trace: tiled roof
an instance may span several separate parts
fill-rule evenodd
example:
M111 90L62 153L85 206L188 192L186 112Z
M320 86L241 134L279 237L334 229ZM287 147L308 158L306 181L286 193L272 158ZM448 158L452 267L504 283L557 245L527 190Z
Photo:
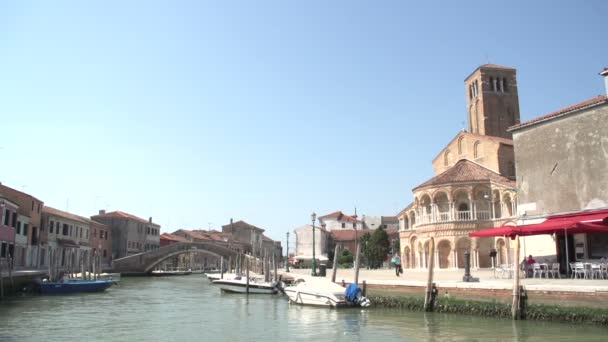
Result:
M384 222L388 222L392 221L394 222L398 222L398 217L396 216L382 216L383 223Z
M413 207L414 203L415 202L412 202L398 213L398 216L400 216L407 212L407 211Z
M80 216L66 212L50 207L46 206L44 206L42 210L42 212L48 214L61 217L88 224L88 222L84 220Z
M0 183L0 194L3 194L3 189L10 191L16 192L16 193L30 197L35 200L42 202L42 201L31 195L15 189Z
M265 241L273 241L272 239L262 234L262 240Z
M233 222L231 225L230 223L222 226L222 228L227 228L233 226L231 227L238 228L248 228L261 231L262 231L263 233L264 229L258 227L250 224L242 220L238 220L240 221Z
M513 126L508 129L508 131L512 131L538 123L573 112L579 110L594 106L603 104L608 103L608 98L604 95L600 95L593 98L579 103L562 109L533 119Z
M330 233L335 241L353 241L361 237L366 233L371 232L370 230L363 230L357 229L359 230L351 229L343 229L341 230L332 230Z
M168 240L178 242L190 242L190 241L183 237L176 235L165 233L163 233L160 237L161 240Z
M346 215L342 212L341 211L337 211L332 213L319 217L319 221L320 220L328 218L334 218L338 220L338 221L355 222L359 223L363 221L356 220L356 216L352 216Z
M119 211L113 211L115 212L111 212L97 215L93 215L92 217L107 217L120 218L129 219L141 222L142 223L149 223L149 221L130 214Z
M462 159L449 169L442 173L417 186L413 190L424 187L452 183L459 183L475 181L490 181L510 187L515 187L515 183L514 181L488 169L474 162L464 159Z
M182 229L178 231L180 231L189 236L193 239L201 240L218 241L224 241L231 238L233 236L229 233L224 233L216 231L194 230L190 230Z

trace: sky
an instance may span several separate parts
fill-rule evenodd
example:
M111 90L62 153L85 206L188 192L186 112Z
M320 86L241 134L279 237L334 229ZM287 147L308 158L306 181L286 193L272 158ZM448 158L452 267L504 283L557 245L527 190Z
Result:
M285 241L285 233L310 222L310 213L326 214L339 210L349 214L394 216L413 200L412 188L433 176L432 160L466 124L465 78L484 62L516 67L522 122L606 92L599 72L608 65L606 35L607 1L284 1L56 1L1 1L0 7L0 182L41 199L49 206L88 217L102 209L124 211L162 224L162 233L183 229L219 229L233 218L264 228L268 237Z

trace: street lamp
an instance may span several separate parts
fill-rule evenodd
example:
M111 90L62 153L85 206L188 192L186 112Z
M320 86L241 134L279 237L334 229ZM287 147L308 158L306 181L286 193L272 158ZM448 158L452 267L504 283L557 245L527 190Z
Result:
M312 253L312 276L317 276L316 270L316 266L315 247L315 228L316 214L314 211L311 215L312 225L313 240Z
M286 235L287 235L286 252L286 257L285 261L286 261L285 265L286 269L286 272L289 272L289 232L287 232Z

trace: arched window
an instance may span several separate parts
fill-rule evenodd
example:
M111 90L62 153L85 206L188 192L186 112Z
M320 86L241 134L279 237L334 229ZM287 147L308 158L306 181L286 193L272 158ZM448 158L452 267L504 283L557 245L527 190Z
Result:
M463 144L464 136L461 136L458 141L458 154L461 155L463 154Z
M450 163L450 150L447 150L444 155L444 166L448 166Z
M490 77L489 80L489 88L493 90L491 91L496 91L495 87L496 83L495 85L495 79L492 77Z
M508 90L507 82L507 78L503 78L502 81L503 79L503 92L507 92Z
M480 154L478 153L481 151L479 151L481 143L480 141L476 141L474 145L474 159L479 158Z

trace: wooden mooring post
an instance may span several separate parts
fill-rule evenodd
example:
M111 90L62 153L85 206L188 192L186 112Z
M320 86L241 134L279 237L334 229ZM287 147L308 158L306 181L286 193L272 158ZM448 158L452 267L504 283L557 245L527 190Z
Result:
M4 294L4 282L2 274L3 269L2 264L3 262L1 258L0 259L0 300L3 300Z
M429 252L430 258L429 263L427 283L426 289L424 309L428 312L433 311L434 297L434 289L435 285L433 282L434 264L435 256L434 258L435 250L434 237L430 237Z
M333 264L332 273L332 277L331 279L332 283L335 283L336 276L338 264L338 257L339 249L340 251L339 245L336 245L334 253Z
M355 273L354 282L357 286L358 284L359 273L360 263L360 246L361 244L357 242L356 252L355 267Z
M513 284L513 289L512 296L513 296L511 312L512 318L513 320L517 320L521 318L520 305L520 270L519 266L520 250L520 241L518 235L515 240L514 264L513 271L514 269Z
M224 271L224 267L223 263L224 259L222 255L220 258L220 279L223 279Z
M273 264L274 272L274 279L272 280L277 281L278 279L278 274L276 258L276 253L273 253L272 264Z
M250 267L249 258L247 258L246 263L246 294L249 294L249 269Z

